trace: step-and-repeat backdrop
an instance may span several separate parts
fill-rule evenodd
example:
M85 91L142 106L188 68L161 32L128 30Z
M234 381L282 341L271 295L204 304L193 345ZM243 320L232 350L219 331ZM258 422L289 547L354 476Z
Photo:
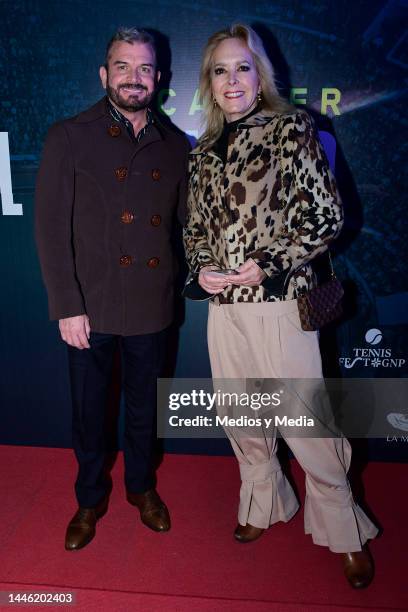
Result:
M347 291L345 319L333 330L322 334L322 348L327 375L347 377L398 378L407 377L408 341L407 240L405 171L407 82L407 1L399 0L350 1L346 0L222 1L143 1L3 0L0 5L0 66L2 75L0 93L0 181L1 199L0 238L0 312L1 392L0 443L70 446L70 405L65 348L59 338L56 324L48 322L46 296L41 279L33 236L33 195L40 154L47 129L56 120L77 114L103 96L97 70L103 61L106 43L118 26L141 26L157 31L163 75L158 101L162 113L194 140L200 133L200 107L196 89L202 48L210 34L238 20L252 25L260 34L277 71L280 87L293 103L308 109L314 115L327 143L336 142L336 172L346 211L346 226L336 248L335 267ZM207 306L204 302L180 304L173 372L176 377L206 377L210 375L205 335ZM365 457L383 460L406 460L408 445L408 416L401 414L393 436L364 442ZM195 452L223 452L228 448L210 441L167 441L168 450Z

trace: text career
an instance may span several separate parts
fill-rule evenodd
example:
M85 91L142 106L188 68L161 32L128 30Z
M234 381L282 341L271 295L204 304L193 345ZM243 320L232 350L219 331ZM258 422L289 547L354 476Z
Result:
M341 99L341 91L337 88L327 87L321 89L320 104L320 113L323 115L329 115L337 116L341 115L340 105ZM158 101L159 107L162 113L171 116L175 114L177 110L177 94L175 90L171 88L169 89L161 89L158 94ZM309 103L308 96L308 88L292 88L290 91L290 102L294 105L305 105ZM198 88L194 94L189 108L188 115L193 116L198 112L202 112L202 107L199 103Z

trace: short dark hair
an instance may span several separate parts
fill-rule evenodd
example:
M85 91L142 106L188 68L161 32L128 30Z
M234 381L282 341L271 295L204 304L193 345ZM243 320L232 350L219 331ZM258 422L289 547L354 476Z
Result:
M130 28L120 27L114 34L109 41L107 45L106 51L105 62L106 69L108 65L109 56L112 45L116 42L127 42L131 44L136 43L141 43L148 44L152 47L155 57L157 56L156 49L155 41L153 36L147 31L142 29L134 28L136 27Z

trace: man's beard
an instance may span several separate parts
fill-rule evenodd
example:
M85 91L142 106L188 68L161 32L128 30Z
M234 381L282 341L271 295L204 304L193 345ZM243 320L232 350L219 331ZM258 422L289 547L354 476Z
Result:
M124 84L120 85L117 89L112 88L107 82L106 89L107 94L117 107L128 112L135 112L147 108L151 102L154 94L154 91L149 94L146 87L142 85ZM128 88L134 87L136 95L125 98L121 95L120 90L127 87ZM142 99L136 94L139 92L146 92Z

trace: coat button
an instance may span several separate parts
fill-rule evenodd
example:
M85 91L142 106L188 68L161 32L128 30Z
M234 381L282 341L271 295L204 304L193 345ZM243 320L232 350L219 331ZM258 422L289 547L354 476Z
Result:
M153 169L152 172L152 178L154 181L158 181L160 178L160 170L158 169Z
M133 222L134 218L134 216L132 212L126 210L122 212L121 219L122 223L127 224L129 224Z
M155 257L153 257L148 260L147 265L150 268L156 268L159 264L159 258Z
M128 255L124 255L120 257L120 266L123 267L127 267L131 265L132 263L132 257Z
M155 227L159 226L161 223L161 216L159 215L153 215L151 218L151 224Z
M119 126L117 125L111 125L108 129L108 134L109 132L110 136L115 137L119 136L121 134L121 130Z
M120 168L115 169L116 178L120 181L122 181L126 179L128 173L128 169L125 167L118 167Z

